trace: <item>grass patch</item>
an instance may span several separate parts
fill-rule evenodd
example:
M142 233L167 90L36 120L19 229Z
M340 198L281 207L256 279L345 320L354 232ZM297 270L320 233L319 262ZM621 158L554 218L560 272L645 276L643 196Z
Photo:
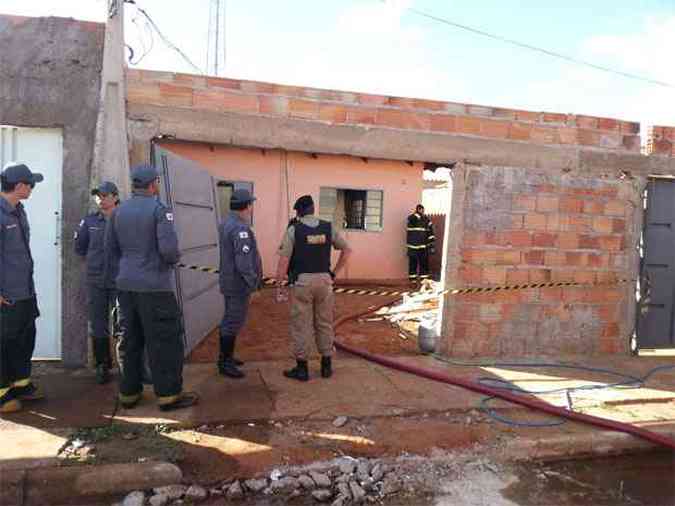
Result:
M63 465L127 463L135 462L156 461L179 462L184 458L184 453L181 443L165 435L178 429L162 424L152 426L142 425L112 424L104 427L82 428L75 431L61 450L59 456Z

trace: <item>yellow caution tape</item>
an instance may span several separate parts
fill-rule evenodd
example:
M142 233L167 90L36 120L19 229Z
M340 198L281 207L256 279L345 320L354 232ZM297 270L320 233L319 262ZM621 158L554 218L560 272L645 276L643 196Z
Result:
M635 281L634 280L621 278L622 279L594 282L552 282L506 285L486 287L474 287L447 289L437 293L422 290L422 291L369 290L363 289L338 287L334 288L334 293L339 294L365 296L400 297L405 295L422 294L434 295L439 297L445 295L465 295L520 290L548 288L575 287L611 286ZM218 274L219 270L214 268L182 264L178 264L179 269L180 268L213 274ZM276 284L275 278L263 278L263 284L268 286ZM284 281L284 286L288 283Z

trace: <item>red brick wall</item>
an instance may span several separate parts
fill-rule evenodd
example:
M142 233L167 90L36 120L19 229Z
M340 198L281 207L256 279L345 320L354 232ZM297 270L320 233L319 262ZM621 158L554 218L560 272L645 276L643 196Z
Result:
M463 226L457 277L459 286L483 286L560 281L593 282L630 277L630 245L632 241L632 220L637 192L629 182L561 175L557 176L518 169L482 167L467 171ZM549 288L455 297L454 331L449 337L448 350L451 355L519 355L618 353L627 351L627 330L622 323L628 303L628 289L626 285L609 287L579 288Z
M540 144L592 146L607 149L640 152L640 123L604 118L570 114L534 112L457 103L290 86L259 82L132 69L127 70L127 100L132 103L250 114L289 117L335 124L349 124L432 132L440 134L459 134L530 142Z
M670 156L675 156L675 127L655 126L650 128L647 145L647 154L658 154Z

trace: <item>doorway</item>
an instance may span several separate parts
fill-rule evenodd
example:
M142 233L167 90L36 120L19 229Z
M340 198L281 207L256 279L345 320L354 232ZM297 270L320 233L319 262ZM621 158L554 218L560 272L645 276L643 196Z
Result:
M30 246L34 261L34 275L36 290L41 316L37 320L37 333L34 359L60 359L62 347L62 300L61 296L62 274L62 242L61 238L62 206L63 136L61 129L43 128L22 128L10 126L0 126L0 162L3 167L7 163L13 161L24 163L34 171L44 174L44 181L37 184L29 200L24 202L31 229Z
M644 201L644 220L640 272L640 289L637 331L637 349L671 349L675 347L675 178L649 178Z

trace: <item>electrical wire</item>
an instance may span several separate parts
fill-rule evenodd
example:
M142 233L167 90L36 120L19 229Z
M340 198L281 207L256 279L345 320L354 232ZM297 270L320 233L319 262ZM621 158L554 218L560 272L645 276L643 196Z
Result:
M143 8L139 7L135 0L123 0L127 3L135 6L138 11L145 17L147 21L163 42L168 47L180 55L182 59L192 67L192 69L201 75L205 74L203 70L193 63L187 55L177 46L166 37L151 17Z
M463 24L410 7L403 8L418 16L443 24L494 40L539 53L571 63L591 68L608 73L658 86L670 88L675 88L675 84L615 69L610 67L579 59L556 51L526 43ZM379 0L386 4L388 0Z
M143 53L136 61L133 61L133 53L129 59L129 63L133 65L137 65L153 50L154 46L154 37L152 32L152 28L146 18L143 28L141 28L138 22L138 14L132 19L132 22L136 28L138 34L138 38L140 43L142 47ZM150 39L150 43L149 46L146 46L143 34L144 29Z

